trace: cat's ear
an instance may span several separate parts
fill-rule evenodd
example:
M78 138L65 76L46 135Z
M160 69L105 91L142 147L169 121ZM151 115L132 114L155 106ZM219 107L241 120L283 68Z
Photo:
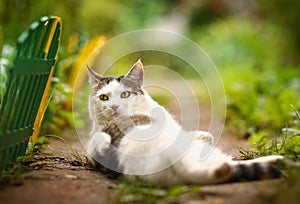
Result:
M141 59L139 59L132 67L125 77L126 78L130 78L128 79L134 80L138 82L139 82L140 86L142 85L143 81L144 69L143 65L141 61Z
M99 83L102 78L102 76L101 76L97 73L87 66L87 69L89 82L93 89L95 90Z

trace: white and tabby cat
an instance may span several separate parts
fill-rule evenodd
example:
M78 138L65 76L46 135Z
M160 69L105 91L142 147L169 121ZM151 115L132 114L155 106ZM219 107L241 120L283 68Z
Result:
M94 91L90 96L89 103L89 111L93 126L87 148L87 151L102 171L107 173L118 172L130 178L134 178L136 175L145 180L157 185L166 187L181 184L210 184L227 182L241 180L254 180L266 177L275 178L280 176L280 170L273 164L278 160L282 159L282 156L275 155L244 161L233 161L231 156L225 154L212 145L213 141L213 137L210 133L202 131L185 131L172 117L166 110L151 98L143 88L143 79L144 69L140 59L133 66L127 75L118 77L103 77L88 68L89 81Z

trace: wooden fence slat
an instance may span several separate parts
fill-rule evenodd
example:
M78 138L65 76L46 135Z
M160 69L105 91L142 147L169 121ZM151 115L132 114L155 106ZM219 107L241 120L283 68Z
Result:
M41 121L44 111L45 106L41 102L46 100L51 75L53 72L55 62L57 58L57 54L61 32L61 19L58 17L42 17L39 22L34 22L29 27L29 31L22 34L18 39L16 54L9 68L9 74L5 93L4 93L2 102L0 105L0 113L1 117L0 124L0 172L9 168L14 164L18 156L24 155L28 144L29 139L39 126L36 121Z

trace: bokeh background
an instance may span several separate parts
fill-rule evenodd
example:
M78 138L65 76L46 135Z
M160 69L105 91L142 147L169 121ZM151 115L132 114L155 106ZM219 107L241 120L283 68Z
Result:
M90 40L97 36L101 36L106 40L123 33L146 28L162 29L182 34L199 44L210 56L221 74L227 95L227 104L228 110L226 119L227 125L238 137L247 138L253 135L282 135L282 128L288 127L299 128L299 122L296 117L299 106L300 85L299 76L300 29L298 25L300 18L300 2L295 0L286 1L282 0L267 1L259 0L242 0L238 1L220 0L153 0L149 1L135 0L116 0L112 1L98 0L70 0L62 1L58 0L37 2L33 0L0 0L1 41L3 45L2 58L9 60L13 55L14 46L19 35L34 21L45 15L53 15L60 16L63 21L63 30L56 72L56 86L53 101L49 105L50 118L44 127L46 131L59 131L61 126L73 124L71 114L64 102L73 96L70 87L70 75L82 48ZM182 68L187 65L177 59L171 59L163 54L154 52L142 59L146 65L159 60L165 62L164 66L170 67L189 78L194 78ZM128 58L131 60L121 60L121 65L127 70L132 61L143 54L139 53ZM1 69L1 80L5 82L5 70Z
M143 29L162 29L182 34L195 42L205 50L211 58L221 74L225 89L227 98L226 128L239 138L248 139L258 151L242 151L244 158L270 154L283 154L298 162L300 158L300 100L300 80L299 76L300 68L300 1L294 0L275 0L271 1L259 0L241 0L237 1L223 0L115 0L111 1L101 0L48 0L0 0L0 50L3 64L7 65L13 56L15 44L18 37L34 21L45 15L55 15L61 17L63 21L63 29L58 61L51 96L41 134L59 134L64 127L73 127L73 117L81 113L72 113L71 105L72 97L72 73L82 56L82 51L85 46L94 39L106 40L123 33ZM157 61L164 62L163 66L170 67L188 79L195 80L193 76L184 67L188 65L180 60L161 53L150 52L146 53L136 53L125 59L121 59L118 64L125 69L115 69L121 73L128 69L137 58L142 56L145 65L153 64ZM292 178L293 182L289 183L294 189L285 193L283 198L288 196L297 200L297 193L289 192L300 192L299 179L300 172L299 168ZM0 71L0 98L5 88L6 70L3 66ZM163 103L173 103L164 95L160 95L155 98ZM86 106L86 102L82 101L82 107Z

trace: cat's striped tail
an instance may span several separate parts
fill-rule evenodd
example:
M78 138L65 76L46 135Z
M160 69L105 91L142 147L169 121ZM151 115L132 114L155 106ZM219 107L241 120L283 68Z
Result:
M230 176L228 181L230 182L245 181L249 181L267 179L277 178L281 177L281 172L279 168L276 164L278 161L283 159L283 157L279 155L272 155L268 156L262 157L256 159L241 161L234 161L231 166L231 176Z

